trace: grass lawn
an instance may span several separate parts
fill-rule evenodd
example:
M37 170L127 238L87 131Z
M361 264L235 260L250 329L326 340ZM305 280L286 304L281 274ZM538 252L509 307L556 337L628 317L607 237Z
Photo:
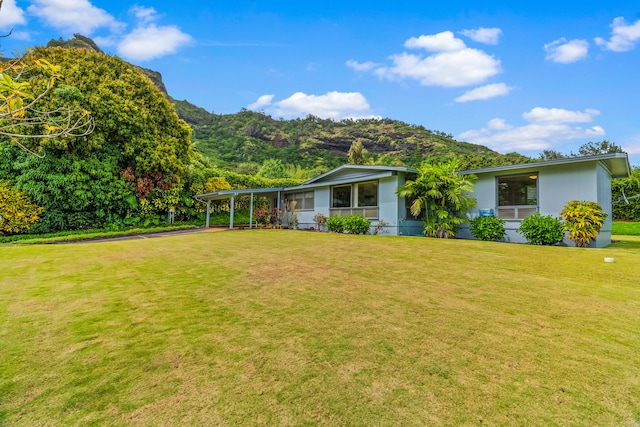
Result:
M60 245L0 246L0 425L22 426L43 425L324 425L328 426L493 425L601 425L632 426L640 424L640 237L615 237L621 241L603 249L548 247L412 237L356 236L281 230L203 232L162 238ZM603 257L615 257L615 263L603 263Z
M635 222L613 221L612 224L612 233L618 235L631 235L640 236L640 222Z

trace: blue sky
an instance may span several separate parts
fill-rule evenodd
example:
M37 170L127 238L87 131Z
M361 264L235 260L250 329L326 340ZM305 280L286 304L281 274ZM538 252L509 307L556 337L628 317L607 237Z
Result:
M627 1L549 1L525 2L497 1L317 1L313 2L260 0L122 2L77 0L4 0L0 14L0 30L14 29L12 35L1 42L6 57L16 49L44 44L52 38L70 38L75 32L93 38L104 51L162 73L167 90L175 99L184 99L218 114L238 112L242 107L262 111L276 118L304 117L309 114L327 118L389 117L451 134L457 139L484 145L503 153L514 151L536 157L544 148L570 153L586 142L606 139L622 146L630 155L631 164L640 165L640 5Z

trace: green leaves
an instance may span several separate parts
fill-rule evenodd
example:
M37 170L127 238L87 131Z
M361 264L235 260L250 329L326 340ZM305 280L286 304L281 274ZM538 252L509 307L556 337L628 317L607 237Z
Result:
M554 245L561 242L563 239L563 225L562 221L549 215L550 216L544 216L537 212L535 214L528 217L523 220L518 230L527 240L529 244L538 245Z
M475 206L476 201L470 195L477 177L470 175L462 175L457 172L459 163L457 159L433 164L425 163L419 168L418 177L414 180L410 180L398 190L398 195L412 199L411 212L413 216L417 216L426 208L425 225L424 233L430 237L454 237L460 225L467 220L465 215L468 210Z
M14 188L7 181L0 181L0 234L12 234L25 232L35 223L39 220L39 215L43 212L43 208L31 203L26 194Z
M567 203L560 214L565 220L563 230L568 232L568 238L574 241L577 247L586 247L596 238L606 218L607 213L602 211L601 207L598 203L591 201L582 201L574 200Z

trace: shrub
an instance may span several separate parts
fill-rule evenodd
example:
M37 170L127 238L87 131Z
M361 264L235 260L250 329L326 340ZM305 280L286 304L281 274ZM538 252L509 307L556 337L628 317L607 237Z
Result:
M320 213L316 213L314 217L313 216L313 220L316 225L318 231L320 231L322 226L325 225L327 218L324 214Z
M598 203L590 201L582 201L574 200L567 203L560 214L565 220L563 230L568 232L568 238L574 241L577 247L586 247L595 239L601 228L604 223L607 213L602 211L601 207Z
M338 216L334 216L326 219L326 225L327 229L331 232L342 233L344 232L344 217Z
M257 223L262 226L264 226L270 223L271 221L271 215L269 211L265 209L258 209L254 211L254 215Z
M369 230L371 222L363 216L359 215L350 215L343 218L344 229L347 233L352 234L366 234Z
M506 233L504 225L506 222L494 216L480 216L470 220L470 229L473 236L480 240L486 241L499 240L503 239Z
M524 219L521 224L518 230L527 240L529 244L538 245L555 245L563 240L563 226L562 221L549 215L550 216L544 216L537 212L535 214Z
M0 234L10 234L26 232L31 226L39 220L39 215L43 212L43 208L37 206L30 202L27 195L11 186L7 181L0 181Z

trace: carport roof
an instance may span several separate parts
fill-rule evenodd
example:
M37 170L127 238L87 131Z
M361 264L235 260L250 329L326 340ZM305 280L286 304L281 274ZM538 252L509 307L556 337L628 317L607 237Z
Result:
M202 194L195 196L196 199L206 202L209 201L230 199L231 197L235 197L244 195L277 193L283 191L285 187L280 187L276 188L266 188L248 189L226 190Z

